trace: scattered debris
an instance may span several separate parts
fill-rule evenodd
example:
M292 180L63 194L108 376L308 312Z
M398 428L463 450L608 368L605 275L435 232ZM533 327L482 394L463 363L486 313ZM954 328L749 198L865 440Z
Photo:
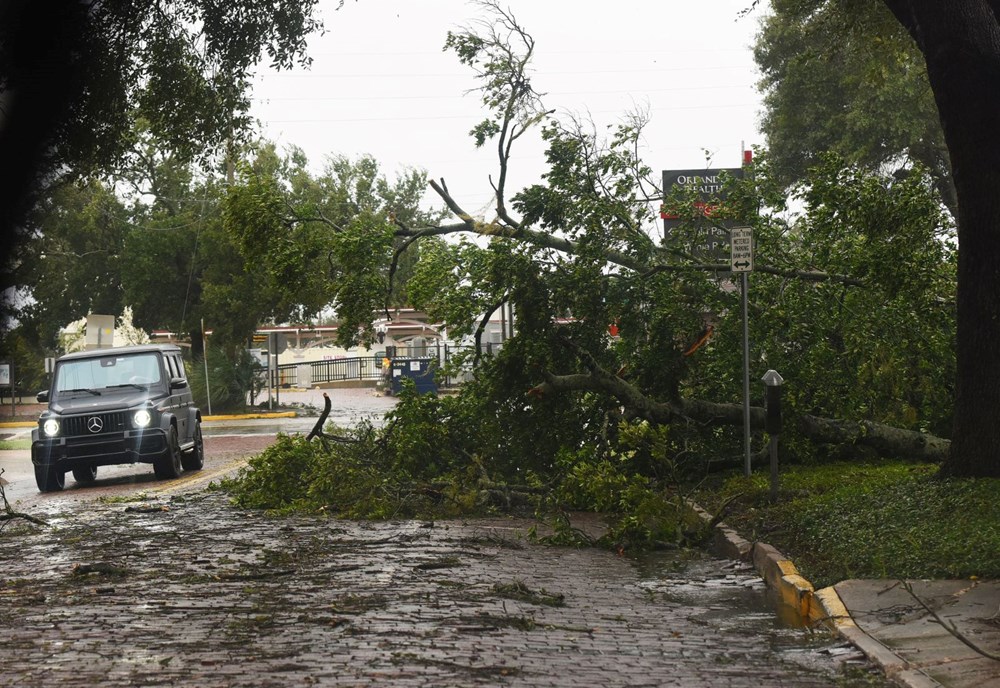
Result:
M512 583L498 583L493 585L492 591L500 597L531 603L531 604L560 607L565 605L565 596L560 593L551 593L543 589L536 591L532 590L520 580Z

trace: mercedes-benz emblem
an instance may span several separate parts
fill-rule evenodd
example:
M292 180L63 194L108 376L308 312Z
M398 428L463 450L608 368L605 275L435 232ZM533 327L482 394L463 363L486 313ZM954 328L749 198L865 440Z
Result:
M97 416L93 416L88 419L87 424L88 430L92 433L98 433L102 431L103 427L103 420Z

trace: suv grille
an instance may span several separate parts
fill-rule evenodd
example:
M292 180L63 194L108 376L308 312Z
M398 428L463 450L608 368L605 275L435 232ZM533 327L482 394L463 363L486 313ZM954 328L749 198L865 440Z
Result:
M128 427L127 416L126 412L110 412L108 413L98 413L80 416L65 417L61 419L63 436L88 436L122 432ZM99 429L94 430L99 425Z

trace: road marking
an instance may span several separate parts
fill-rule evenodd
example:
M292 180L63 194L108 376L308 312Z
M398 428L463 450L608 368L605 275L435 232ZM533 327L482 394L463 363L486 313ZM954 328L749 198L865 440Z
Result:
M192 472L175 479L157 485L151 491L161 495L170 495L182 492L189 491L202 485L206 485L215 479L222 477L229 473L234 472L245 466L248 460L245 456L232 460L221 467L208 471L203 471Z
M249 414L236 414L208 415L204 416L202 420L207 423L219 421L247 420L250 419L264 419L297 418L297 413L292 411L287 412L277 412Z

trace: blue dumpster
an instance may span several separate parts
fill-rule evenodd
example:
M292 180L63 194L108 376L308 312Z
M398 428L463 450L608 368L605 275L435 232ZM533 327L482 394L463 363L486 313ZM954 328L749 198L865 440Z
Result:
M394 358L391 362L391 391L393 395L398 395L401 390L404 379L413 379L418 393L437 393L437 387L434 376L437 361L433 358Z

